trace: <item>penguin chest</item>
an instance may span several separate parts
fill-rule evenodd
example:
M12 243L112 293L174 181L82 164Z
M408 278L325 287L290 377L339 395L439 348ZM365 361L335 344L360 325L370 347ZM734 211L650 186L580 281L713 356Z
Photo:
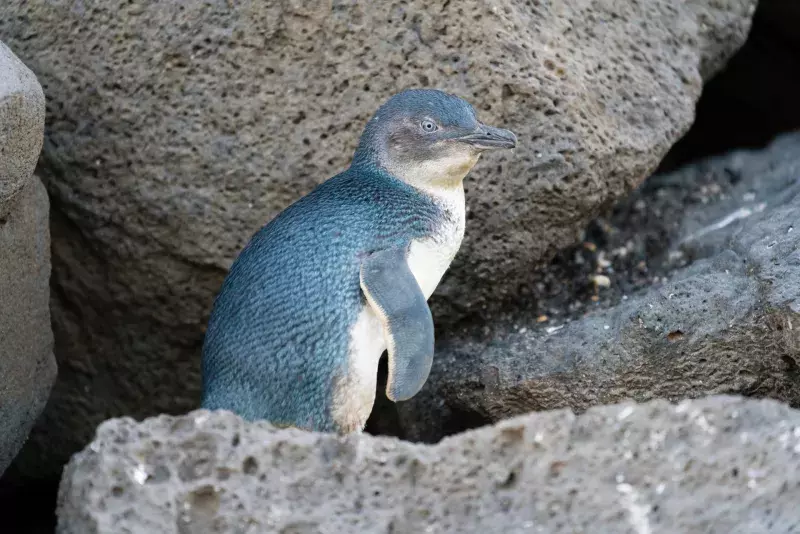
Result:
M465 226L465 209L463 189L459 189L449 194L441 194L437 199L442 207L445 215L442 222L436 232L426 238L412 241L410 245L407 261L410 269L427 300L432 295L453 260L461 245L464 236Z

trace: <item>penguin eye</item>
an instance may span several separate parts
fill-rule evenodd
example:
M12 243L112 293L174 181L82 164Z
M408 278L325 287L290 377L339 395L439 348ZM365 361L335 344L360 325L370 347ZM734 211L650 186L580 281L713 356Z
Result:
M434 122L426 119L421 122L421 127L424 132L428 133L436 131L438 128Z

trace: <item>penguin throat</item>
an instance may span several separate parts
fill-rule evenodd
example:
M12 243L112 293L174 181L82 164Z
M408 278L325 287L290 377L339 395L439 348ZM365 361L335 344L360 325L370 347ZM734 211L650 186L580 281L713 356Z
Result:
M464 153L450 154L437 159L421 161L406 161L396 164L389 163L384 165L388 172L412 186L425 190L449 189L461 187L463 180L479 160L480 154Z

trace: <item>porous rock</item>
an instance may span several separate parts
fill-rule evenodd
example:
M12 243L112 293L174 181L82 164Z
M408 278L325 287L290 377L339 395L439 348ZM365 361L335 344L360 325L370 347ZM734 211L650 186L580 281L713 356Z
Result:
M0 42L0 476L4 472L25 441L36 419L43 409L56 374L49 306L50 251L49 229L49 201L44 187L33 171L42 145L45 107L42 89L34 75L13 53L6 45Z
M630 398L641 401L657 398L678 399L721 393L772 397L800 407L800 151L800 133L780 137L763 151L742 151L704 161L671 174L649 178L647 188L649 196L681 196L702 182L701 175L715 172L727 191L714 202L687 204L681 217L664 223L663 255L679 254L693 261L688 267L673 272L665 283L565 325L537 324L535 317L518 314L491 322L491 332L481 336L472 335L477 328L440 340L430 377L418 396L397 405L404 438L432 442L458 429L491 422L529 411L569 407L579 412L592 405Z
M592 408L577 418L569 409L530 414L450 437L433 446L362 434L345 437L292 430L276 430L266 423L247 423L228 412L197 411L183 416L158 416L139 423L128 417L101 424L94 441L67 464L59 491L58 534L148 533L330 533L503 532L592 533L746 533L791 532L800 525L796 496L800 490L800 413L772 400L748 400L732 397L712 397L673 405L663 400Z
M44 115L45 107L43 91L34 74L4 43L0 42L0 121L0 199L0 217L5 217L14 204L15 198L32 180L32 176L43 142Z
M54 317L62 374L39 432L34 432L27 470L54 469L67 451L79 448L99 421L114 415L187 411L199 402L199 351L211 303L231 262L253 232L290 203L347 164L366 120L387 97L408 86L433 86L459 94L474 103L483 121L515 130L521 142L515 153L488 155L468 180L469 221L465 244L433 301L438 324L521 295L531 266L570 241L595 210L636 186L689 126L702 83L745 41L754 0L695 0L679 3L662 0L584 0L558 3L505 0L497 2L403 1L378 4L338 0L306 2L160 2L148 5L123 1L48 3L6 0L0 8L0 33L12 42L41 79L49 98L49 122L41 170L53 202Z

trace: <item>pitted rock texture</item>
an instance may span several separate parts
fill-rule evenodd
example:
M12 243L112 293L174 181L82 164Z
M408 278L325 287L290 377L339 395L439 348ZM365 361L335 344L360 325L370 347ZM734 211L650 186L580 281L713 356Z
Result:
M25 441L36 419L44 408L56 374L49 306L50 250L49 227L49 202L45 188L33 172L42 145L45 107L42 89L32 72L19 60L7 46L0 42L0 475L2 475Z
M596 407L577 417L567 410L531 414L454 436L432 446L367 435L338 436L274 429L266 423L248 424L228 412L197 411L181 417L160 416L138 423L128 417L102 423L93 442L69 461L59 491L58 534L143 533L307 533L528 532L567 533L784 533L800 527L800 512L796 497L800 489L800 412L774 401L713 397L674 405L663 400Z
M723 193L706 203L686 204L686 211L660 223L665 259L678 254L693 263L672 273L666 282L621 302L616 306L563 325L537 324L534 317L519 315L493 320L488 331L474 336L476 329L439 341L429 379L418 396L397 405L403 438L433 442L452 432L534 410L568 407L580 412L590 406L630 398L641 401L657 398L678 399L721 393L772 397L800 407L800 166L800 132L781 137L763 151L741 151L705 161L672 174L655 176L647 181L645 192L630 199L636 204L648 195L652 198L692 198L691 191L705 182L716 182ZM716 173L716 180L708 180L708 173Z
M513 129L522 141L514 154L487 156L467 181L468 226L465 244L433 300L437 324L523 294L531 266L571 241L595 210L635 187L690 125L703 82L745 41L754 0L672 2L667 0L586 0L558 3L505 0L497 2L402 1L379 4L346 1L226 3L162 2L147 6L123 1L50 3L5 0L0 8L0 34L14 44L42 81L49 97L49 121L41 169L53 201L54 313L62 375L33 446L28 468L55 468L42 457L77 449L101 420L116 415L187 411L199 403L199 351L211 303L232 260L251 235L284 207L347 165L365 121L388 96L409 86L435 86L470 99L484 121Z
M17 196L32 180L32 176L43 142L45 102L43 91L34 74L4 43L0 41L0 210L0 218L7 215Z

